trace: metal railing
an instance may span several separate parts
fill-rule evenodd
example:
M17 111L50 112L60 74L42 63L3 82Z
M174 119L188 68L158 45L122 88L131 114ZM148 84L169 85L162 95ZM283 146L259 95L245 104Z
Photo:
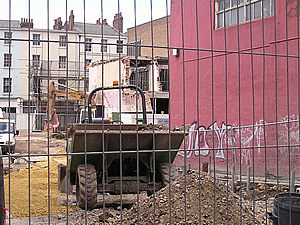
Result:
M11 63L4 68L0 67L0 79L12 78L12 92L4 93L0 91L0 108L13 108L18 113L5 113L0 121L0 224L237 224L297 224L299 220L300 184L300 119L300 30L299 1L293 0L214 0L164 0L156 1L118 0L113 3L105 0L93 1L66 1L58 3L64 15L58 19L52 18L58 7L49 0L45 0L38 4L30 0L20 3L25 9L17 11L14 1L10 0L0 5L5 12L0 21L0 48L3 55L11 55ZM85 101L89 104L78 106L68 98L69 88L65 98L61 97L52 122L47 109L51 103L49 85L53 80L62 82L65 86L80 89L86 98L89 87L99 88ZM168 120L163 120L155 113L156 105L166 101L155 101L168 97ZM18 123L18 114L26 114L27 129L16 131L9 123ZM138 92L142 87L129 91L123 89L132 83L147 88L141 104ZM16 96L14 86L19 88L25 112L11 100ZM43 50L34 45L33 34L44 33L38 43L43 45ZM165 68L158 71L156 64L159 57L167 57L168 61L162 63ZM32 24L34 17L41 18L46 22L38 29ZM58 33L66 38L62 49L58 48L59 38ZM154 124L140 124L142 103L144 121L149 120ZM40 65L33 64L32 55L41 57ZM27 19L22 19L22 28L16 20L20 13ZM114 85L110 94L105 91L108 82ZM52 30L52 19L61 30ZM122 27L134 29L134 33L123 31ZM123 58L126 48L131 57L128 64L128 56ZM106 46L116 50L110 56ZM107 25L106 16L114 21ZM117 112L118 120L112 118ZM124 40L126 34L130 44ZM84 66L90 60L90 67ZM96 47L100 52L91 51ZM92 97L97 105L92 105Z

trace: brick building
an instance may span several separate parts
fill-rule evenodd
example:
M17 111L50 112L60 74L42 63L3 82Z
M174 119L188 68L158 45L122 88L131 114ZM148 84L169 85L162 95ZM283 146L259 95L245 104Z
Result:
M151 27L153 27L153 46L166 47L168 46L168 32L169 26L167 22L169 21L169 17L163 17L152 21L152 26L150 21L149 22L133 27L127 29L128 43L134 45L137 40L138 45L152 46L152 34ZM154 48L153 57L159 56L160 57L168 57L168 50L161 48ZM152 47L142 47L139 52L139 56L145 56L152 57ZM129 50L128 55L135 56L134 47L132 47L132 51Z
M169 80L168 57L168 51L167 51L169 32L169 17L164 17L141 24L127 29L127 36L128 44L133 45L127 47L127 54L134 63L135 56L138 59L147 63L143 65L139 65L139 71L145 70L141 73L137 72L139 79L147 83L151 83L153 73L155 85L154 85L146 90L148 95L152 98L155 113L168 113L169 99ZM131 78L131 82L133 85L136 79ZM156 48L158 47L165 47L163 48ZM152 97L153 90L154 92Z

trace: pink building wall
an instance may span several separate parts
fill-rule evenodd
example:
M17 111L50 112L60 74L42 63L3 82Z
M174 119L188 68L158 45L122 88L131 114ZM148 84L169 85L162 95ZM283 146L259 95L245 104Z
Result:
M214 0L200 0L198 4L198 12L199 48L206 51L199 51L199 61L196 50L179 50L179 57L170 56L170 113L171 125L194 124L189 135L186 139L186 150L178 153L174 163L181 166L184 162L184 155L186 155L188 164L195 168L199 168L199 155L201 162L213 160L213 148L215 148L216 166L218 170L226 171L228 162L229 170L232 164L233 147L239 147L235 150L237 157L237 165L241 163L243 172L249 162L255 169L255 174L264 176L265 164L269 173L275 175L288 176L289 166L296 168L296 176L300 178L299 117L299 39L297 29L297 0L288 1L286 9L286 1L276 0L276 29L275 25L275 16L265 18L263 27L263 19L245 23L239 25L239 33L237 25L220 29L215 29L214 24ZM184 48L197 48L196 1L183 1L183 19L181 15L181 0L172 0L170 23L170 46L182 48L184 35ZM210 49L225 51L225 36L227 51L240 51L244 53L251 53L251 38L253 55L232 53L226 55L222 52L214 52L213 58ZM264 56L258 55L264 52L269 55ZM214 135L208 130L214 128ZM274 122L286 122L275 125ZM287 123L288 120L297 122ZM289 144L292 147L283 147ZM199 145L201 152L197 151ZM287 53L290 57L284 57Z

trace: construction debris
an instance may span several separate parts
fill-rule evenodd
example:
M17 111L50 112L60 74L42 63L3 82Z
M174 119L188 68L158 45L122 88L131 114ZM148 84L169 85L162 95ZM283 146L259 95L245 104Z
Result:
M253 214L250 208L245 205L240 206L239 196L227 189L225 183L214 179L207 175L199 175L199 172L191 171L185 175L181 175L171 186L171 197L169 190L169 185L162 189L154 195L140 202L139 209L136 205L128 211L124 213L122 217L124 224L136 224L139 219L139 224L153 224L154 222L158 224L186 224L198 224L200 220L199 214L201 217L201 224L214 224L214 220L216 224L239 224L241 218L243 224L254 224L253 219ZM108 218L107 221L110 224L115 224L120 222L120 217L118 218ZM169 210L170 205L169 198L171 198L171 211ZM257 224L262 224L262 223L256 220Z

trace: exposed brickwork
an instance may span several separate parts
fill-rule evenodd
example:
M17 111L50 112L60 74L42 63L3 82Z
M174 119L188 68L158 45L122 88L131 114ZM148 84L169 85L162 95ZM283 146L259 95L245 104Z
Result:
M71 10L69 18L69 30L72 31L74 30L74 17L73 10Z
M53 30L62 30L63 27L61 17L59 17L53 21L55 21L53 28Z
M153 27L153 46L167 47L168 45L167 41L168 39L167 28L168 30L167 21L167 17L165 17L152 21ZM142 40L142 45L147 45L151 46L152 44L151 23L152 22L147 22L136 27L137 33L137 40ZM128 42L134 42L136 41L135 32L135 27L134 27L127 29L128 37ZM154 48L154 52L153 56L167 57L168 53L166 49L162 49ZM142 47L141 52L141 56L145 56L152 57L152 48L150 47Z
M120 30L121 33L123 33L123 17L121 12L116 14L115 14L113 22L113 27L118 30Z

